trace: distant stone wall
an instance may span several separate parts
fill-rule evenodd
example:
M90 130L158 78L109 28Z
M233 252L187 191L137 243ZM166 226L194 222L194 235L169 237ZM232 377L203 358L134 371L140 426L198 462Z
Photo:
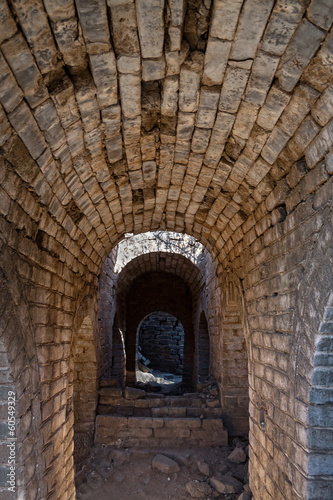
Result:
M184 330L179 320L170 314L162 312L157 312L148 316L142 323L139 332L139 344L142 354L151 361L150 367L154 369L179 375L182 375L183 367L184 335Z

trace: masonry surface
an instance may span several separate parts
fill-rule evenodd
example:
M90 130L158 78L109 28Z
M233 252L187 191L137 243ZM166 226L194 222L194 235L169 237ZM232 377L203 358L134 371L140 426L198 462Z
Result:
M6 471L7 391L16 392L17 444L17 494L19 498L63 500L75 499L74 470L81 451L92 444L101 380L116 376L120 387L135 382L136 337L138 324L149 314L160 310L175 315L184 327L183 375L188 383L197 387L209 373L218 383L223 421L230 434L250 434L250 486L255 500L328 500L333 498L333 247L332 224L333 172L333 5L329 0L52 0L0 0L0 372L0 496L5 500L13 498L3 482ZM132 233L140 238L120 249ZM169 292L171 288L178 289L183 302Z

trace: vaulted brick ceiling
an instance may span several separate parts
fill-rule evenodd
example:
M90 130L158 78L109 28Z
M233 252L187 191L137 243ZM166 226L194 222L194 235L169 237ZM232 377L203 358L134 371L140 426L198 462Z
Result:
M297 182L299 172L311 168L328 150L333 143L332 110L333 106L332 69L333 35L330 31L333 11L331 0L187 0L94 0L11 0L0 3L0 126L1 168L1 211L15 227L69 264L68 252L95 273L112 247L128 232L140 232L162 228L192 234L223 260L245 237L253 241L252 227L261 220L264 229L272 218L282 218L294 208L284 204L288 192ZM305 154L305 159L292 168Z

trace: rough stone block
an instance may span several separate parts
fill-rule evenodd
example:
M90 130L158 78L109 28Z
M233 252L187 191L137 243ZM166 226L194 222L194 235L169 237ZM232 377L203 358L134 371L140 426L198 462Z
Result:
M233 129L233 134L245 140L249 138L252 129L257 117L259 109L258 105L250 103L246 101L242 101L239 111L238 111Z
M162 95L161 110L161 114L163 115L172 117L176 115L178 107L178 97L179 81L178 77L174 76L170 76L165 78L163 86Z
M206 498L208 494L209 496L211 493L211 488L208 484L203 482L199 482L196 480L192 480L186 484L186 489L192 498Z
M0 92L0 102L7 112L13 111L22 99L23 94L16 82L14 77L3 56L0 53L0 85L1 83Z
M272 165L276 160L279 155L289 140L290 138L282 129L277 126L275 126L262 151L261 155L268 163Z
M171 418L165 418L165 427L167 428L180 429L193 429L200 428L201 426L201 422L199 418L182 418L184 419L178 418L177 419Z
M126 118L133 119L141 114L141 78L139 74L119 74L119 82L121 101L121 106L122 112Z
M204 72L202 81L203 85L207 85L211 86L215 85L219 85L222 83L224 74L226 68L228 57L230 51L231 43L223 40L215 39L210 37L207 46L205 54L204 65Z
M259 0L250 0L245 3L240 16L238 25L234 41L230 55L230 59L234 60L243 61L249 59L253 59L257 50L258 43L263 33L269 16L274 2L271 0L263 2Z
M143 81L147 81L162 80L165 75L165 61L164 57L157 59L143 59L142 66L142 77Z
M98 54L90 54L91 67L95 84L97 88L97 97L101 110L109 106L117 104L117 87L116 64L114 53L112 51Z
M164 35L164 25L163 18L164 0L155 0L152 2L145 0L140 0L136 1L136 8L138 28L142 57L147 59L152 58L157 58L161 57L163 53Z
M316 102L314 106L311 111L313 117L321 126L325 126L333 116L333 86L329 86L320 97Z
M179 55L178 51L174 51L172 52L167 52L165 53L166 63L166 72L167 76L176 75L180 74L180 68Z
M117 55L121 54L125 54L129 56L140 53L140 49L137 31L137 24L134 0L125 0L121 1L117 0L108 0L108 4L110 5L111 13L111 19L113 34L113 41Z
M210 30L210 36L218 38L225 40L233 40L233 39L238 21L239 15L240 10L242 6L242 0L216 0L213 5L213 9L211 25Z
M312 142L306 150L305 155L306 160L308 168L313 168L328 152L330 150L333 143L333 120L331 120L321 131L318 135Z
M245 462L247 458L243 448L239 447L236 447L231 453L228 457L228 460L234 463L240 464L241 463Z
M154 469L166 474L171 474L179 471L180 469L179 465L175 461L164 455L158 454L153 458L152 465L153 469Z
M5 40L9 38L14 35L17 30L17 27L8 5L6 2L2 2L0 6L0 16L2 27L0 37L0 44Z
M245 90L250 72L252 61L241 61L237 62L233 61L229 61L226 71L222 86L219 108L220 111L226 111L230 113L236 113L241 102L241 98Z
M314 54L317 50L320 44L325 37L325 32L318 28L308 21L305 18L299 25L291 42L281 58L277 74L281 87L287 91L292 91L301 75L303 70L307 65ZM293 62L297 60L297 65Z
M333 19L333 15L330 0L312 0L307 10L307 16L309 20L321 28L328 31L331 26Z
M125 387L124 392L124 397L129 400L135 400L143 398L146 396L146 391L145 391L141 389L130 387Z
M303 0L295 0L291 2L277 2L274 7L265 32L261 48L267 52L281 56L285 50L297 27L304 13L306 6Z
M36 159L40 156L46 147L46 143L30 110L26 104L23 101L13 112L9 114L9 119L12 125L15 129L33 158Z
M258 52L254 61L250 78L248 84L245 97L247 101L261 106L265 102L266 96L272 81L279 61L278 57L267 54L263 52Z
M262 127L267 130L272 130L280 116L284 110L290 100L291 96L287 93L275 86L273 86L270 91L268 95L264 105L261 109L258 116L257 123Z
M87 44L98 43L110 47L109 31L108 26L107 11L105 3L100 0L93 3L80 1L77 5L77 9L85 40Z
M200 75L196 72L191 70L184 67L181 71L180 76L179 99L179 105L180 111L187 112L193 112L197 111L199 102L199 95Z
M34 108L47 98L47 90L39 70L29 49L21 33L18 33L9 40L3 43L1 48L8 64L13 72L18 83L22 89L30 106ZM8 84L13 84L12 80L8 80ZM16 86L14 82L14 88L11 92L13 92Z

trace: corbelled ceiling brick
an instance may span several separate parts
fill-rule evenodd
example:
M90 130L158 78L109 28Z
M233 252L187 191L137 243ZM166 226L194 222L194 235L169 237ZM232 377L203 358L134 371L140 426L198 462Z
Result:
M105 257L126 232L136 233L163 228L193 235L223 261L237 244L247 238L254 224L260 224L275 207L283 206L290 188L289 170L304 154L308 170L327 153L332 143L332 31L332 9L328 0L214 0L135 0L76 0L32 0L4 2L0 5L0 142L3 171L2 213L10 222L22 212L28 234L33 240L44 231L43 245L69 262L73 256L96 274ZM8 186L14 183L27 193L23 196Z

